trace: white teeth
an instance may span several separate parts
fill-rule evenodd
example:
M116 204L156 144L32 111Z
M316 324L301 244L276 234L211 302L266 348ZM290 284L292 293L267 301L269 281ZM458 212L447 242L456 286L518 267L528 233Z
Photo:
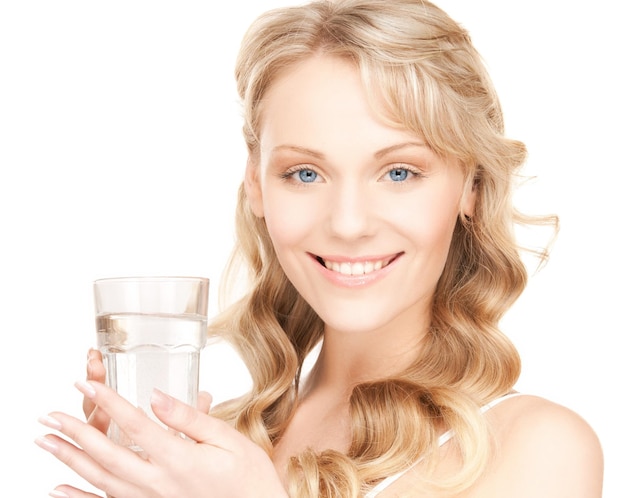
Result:
M360 275L364 274L364 267L363 263L357 262L350 265L352 266L352 270L351 274L354 275Z
M340 273L344 275L353 276L365 275L381 269L388 264L390 260L380 260L376 261L356 262L355 263L343 262L323 261L326 268L332 271Z

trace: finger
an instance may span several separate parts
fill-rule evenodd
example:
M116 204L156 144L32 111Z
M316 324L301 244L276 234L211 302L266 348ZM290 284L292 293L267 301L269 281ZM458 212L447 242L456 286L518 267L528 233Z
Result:
M95 487L104 491L113 496L138 496L136 487L119 478L104 468L94 459L89 454L68 441L52 434L48 434L35 440L36 444L50 453ZM93 496L90 494L79 494L84 492L78 490L74 495L69 494L70 497ZM95 432L94 428L89 428ZM55 414L58 416L62 414Z
M88 351L88 355L86 369L87 380L90 380L105 383L106 373L104 365L102 361L102 356L100 352L92 348ZM83 400L83 411L86 418L90 418L95 409L95 404L90 399L85 397Z
M180 438L169 432L155 421L150 419L143 410L136 407L120 396L112 389L100 383L94 382L83 382L79 381L75 385L85 396L89 398L115 422L123 433L143 449L150 458L157 458L161 455L166 455L178 450L175 445L184 441Z
M102 470L125 480L129 480L137 475L147 475L149 465L145 460L129 449L118 445L113 442L98 430L74 417L60 412L54 412L38 420L44 425L60 432L75 442L80 449L69 443L60 446L64 454L58 454L54 451L49 451L92 483L92 479L100 479ZM58 438L60 442L67 443L62 439Z
M103 359L101 352L93 348L89 350L87 367L88 379L94 381L104 383L106 376L106 370L104 366Z
M237 439L245 437L224 422L208 415L156 389L152 393L151 403L152 409L156 416L167 426L181 432L196 441L227 449L234 449Z
M210 410L212 402L212 396L206 392L202 391L198 393L197 409L203 413L208 414Z
M62 485L57 487L49 494L53 498L103 498L99 496L82 490L68 485Z
M98 430L104 434L106 434L108 430L110 422L110 417L104 411L100 409L96 406L87 419L87 423L91 425Z

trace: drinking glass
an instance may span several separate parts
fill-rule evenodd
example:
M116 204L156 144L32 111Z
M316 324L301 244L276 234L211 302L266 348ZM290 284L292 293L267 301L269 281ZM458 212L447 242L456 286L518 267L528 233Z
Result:
M163 425L152 412L150 400L154 387L192 406L196 406L198 393L200 352L206 344L209 279L199 277L123 277L102 279L94 281L94 291L98 348L102 354L106 373L106 383L128 401L140 408L152 419ZM108 431L108 438L141 453L141 449L111 420Z

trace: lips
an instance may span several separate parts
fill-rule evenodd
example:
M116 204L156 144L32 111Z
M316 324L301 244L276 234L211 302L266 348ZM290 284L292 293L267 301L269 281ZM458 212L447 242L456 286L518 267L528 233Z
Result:
M389 256L382 258L377 258L353 260L349 260L341 259L316 257L316 260L322 265L329 270L336 273L347 276L360 276L367 275L376 271L383 269L399 256L399 254L394 254L393 256Z

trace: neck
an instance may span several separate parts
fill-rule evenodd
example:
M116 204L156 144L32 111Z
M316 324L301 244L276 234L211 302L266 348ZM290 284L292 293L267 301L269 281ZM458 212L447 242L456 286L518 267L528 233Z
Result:
M344 332L325 327L324 339L319 356L312 369L302 392L305 396L309 391L319 389L328 390L341 397L349 396L354 386L359 383L378 380L395 376L410 366L417 358L422 348L423 340L427 333L430 322L430 316L422 315L400 323L396 322L378 330L358 332Z

